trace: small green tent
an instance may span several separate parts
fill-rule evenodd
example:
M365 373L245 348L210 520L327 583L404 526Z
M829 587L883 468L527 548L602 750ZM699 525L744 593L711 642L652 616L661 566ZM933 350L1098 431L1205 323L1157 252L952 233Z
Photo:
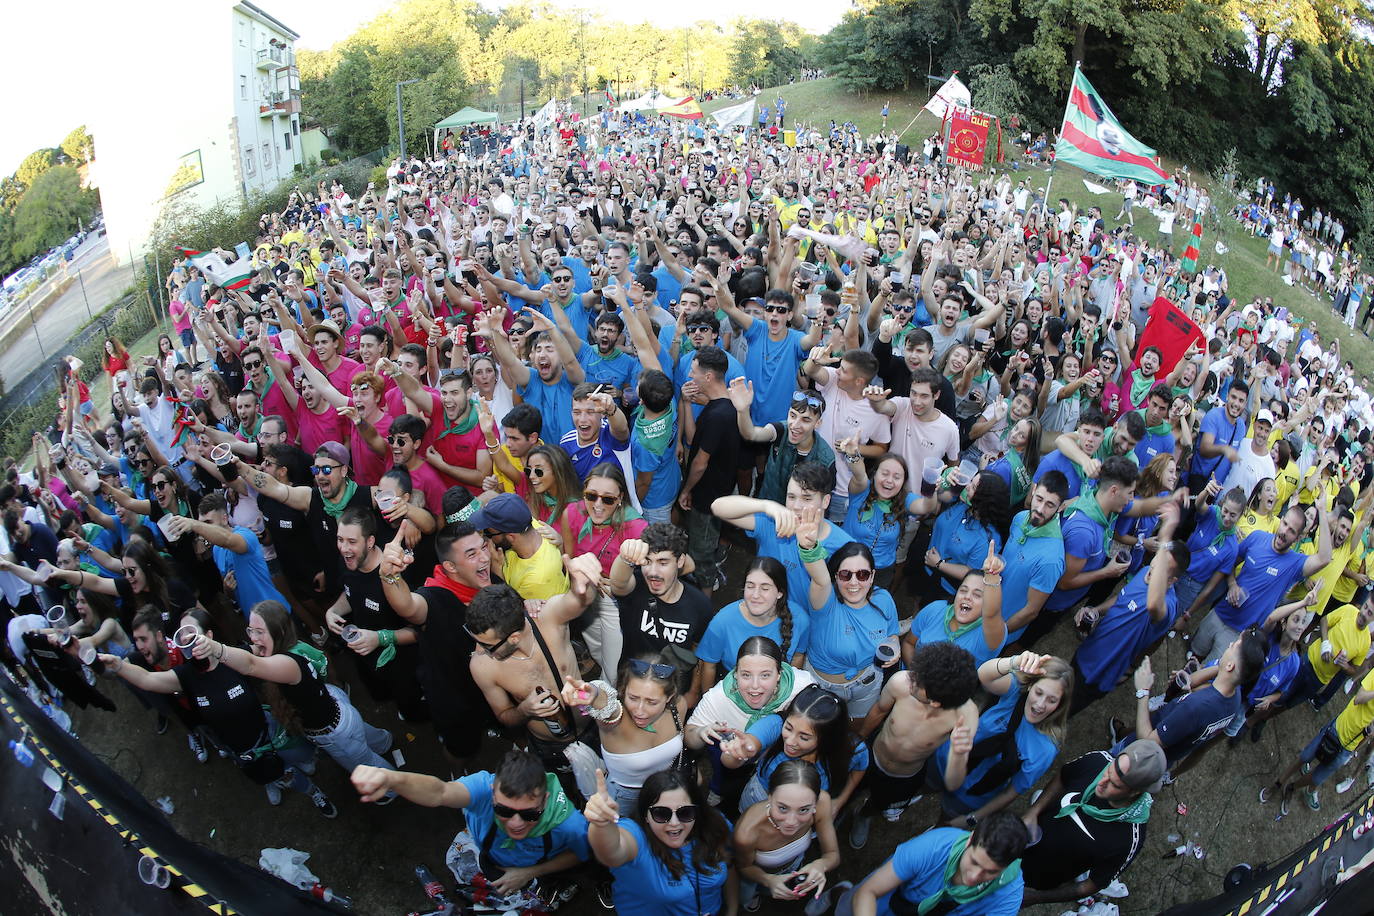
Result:
M448 129L456 129L473 124L496 123L499 119L499 115L495 112L487 112L471 107L465 107L446 118L435 125L436 131Z

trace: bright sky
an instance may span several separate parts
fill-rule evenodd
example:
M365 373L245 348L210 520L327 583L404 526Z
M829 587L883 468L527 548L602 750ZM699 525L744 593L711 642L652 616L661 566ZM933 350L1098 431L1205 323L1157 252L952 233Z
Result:
M55 22L52 7L27 3L15 5L6 12L7 32L13 39L0 59L0 85L12 86L6 128L0 135L0 175L9 175L28 154L40 147L57 146L71 129L89 121L98 99L88 90L103 68L118 68L120 56L132 53L155 53L159 43L214 40L213 36L188 35L176 23L176 3L169 0L141 0L135 5L111 5L105 0L72 0L62 5L61 22ZM267 0L253 2L303 36L298 46L321 50L348 36L356 27L391 5L391 0ZM583 4L559 3L560 8L582 5L610 19L675 26L701 20L727 22L743 11L737 0L695 0L687 4L657 4L634 0L600 0ZM799 3L794 0L754 0L746 11L753 18L791 19L810 31L823 32L834 26L851 4L845 0ZM174 113L149 111L150 140L155 142L156 120ZM27 87L26 96L19 97L17 87ZM228 18L226 14L224 40L228 40ZM505 6L501 0L488 5Z

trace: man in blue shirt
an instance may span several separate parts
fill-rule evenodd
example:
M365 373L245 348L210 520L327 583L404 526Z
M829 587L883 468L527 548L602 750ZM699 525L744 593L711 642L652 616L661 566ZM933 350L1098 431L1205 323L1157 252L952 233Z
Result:
M971 833L955 828L937 827L899 845L891 858L839 901L835 916L924 912L932 911L953 916L1013 916L1020 910L1023 891L1019 860L1029 839L1026 824L1008 811L999 811L976 825Z
M758 392L750 412L755 426L785 421L793 387L790 380L795 379L800 365L810 351L820 340L821 322L813 322L805 335L790 326L795 302L789 292L779 289L769 290L764 303L765 320L758 320L737 306L726 285L713 278L718 303L741 330L748 346L744 367L746 377L754 383Z
M1224 404L1212 409L1204 416L1200 429L1200 437L1189 469L1188 488L1194 493L1200 493L1209 479L1225 480L1233 462L1239 458L1238 448L1247 436L1249 387L1242 379L1234 378Z
M274 585L256 533L244 526L230 525L226 499L217 492L203 498L198 508L199 520L171 515L178 527L176 537L192 534L202 537L212 545L214 561L223 578L226 593L233 597L246 620L253 606L263 600L274 600L289 608L290 604Z
M624 320L615 312L607 311L600 314L596 319L593 334L595 347L582 343L578 350L577 357L586 374L588 381L613 386L618 400L623 393L633 387L640 371L639 362L618 346L625 327Z
M1210 480L1195 501L1197 518L1194 530L1186 541L1190 559L1186 573L1180 576L1175 589L1182 618L1185 622L1200 609L1236 564L1239 540L1236 524L1246 508L1247 495L1238 488L1229 489L1218 504L1209 504L1222 489L1216 480Z
M1064 571L1064 551L1059 509L1067 501L1068 483L1064 474L1058 471L1051 471L1035 482L1030 497L1030 508L1017 514L1012 522L1003 552L1007 566L1003 578L1003 610L1011 613L1007 620L1009 643L1017 640L1027 625L1037 618Z
M1168 411L1172 400L1172 390L1167 384L1161 383L1153 388L1148 396L1146 407L1137 412L1144 418L1145 433L1133 450L1139 466L1144 469L1159 454L1173 454L1175 450L1175 439L1172 433Z
M447 783L431 775L361 766L354 768L351 779L363 802L378 802L392 792L418 805L464 809L466 828L456 836L458 869L468 872L455 877L469 885L480 871L495 891L487 903L498 909L524 909L533 902L529 884L539 878L544 904L551 903L546 877L565 871L590 858L586 820L563 791L555 775L547 772L536 755L517 748L508 751L494 773L484 770Z
M1318 574L1332 559L1333 546L1328 513L1323 501L1318 500L1318 549L1312 556L1293 551L1305 528L1306 518L1303 508L1292 505L1282 516L1277 532L1252 531L1240 544L1236 558L1238 571L1228 571L1226 596L1201 623L1192 641L1192 651L1202 658L1208 658L1218 648L1227 644L1248 627L1262 624L1296 582Z
M624 414L616 408L612 393L605 386L584 381L573 390L571 415L573 427L561 436L558 443L568 454L579 478L585 480L589 472L600 463L618 461L616 455L629 447L630 431Z
M516 391L524 401L539 410L544 422L542 437L547 441L559 441L571 427L573 391L575 386L586 381L586 373L576 359L564 335L555 328L552 321L541 313L526 309L523 313L532 319L534 335L531 351L531 365L527 365L519 359L499 324L495 327L485 314L475 320L475 333L486 340L500 363L502 379Z

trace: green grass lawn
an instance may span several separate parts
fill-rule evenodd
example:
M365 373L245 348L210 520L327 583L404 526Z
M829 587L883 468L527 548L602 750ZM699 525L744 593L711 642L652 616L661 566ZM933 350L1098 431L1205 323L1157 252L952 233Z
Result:
M1205 225L1200 264L1215 264L1227 272L1231 297L1244 301L1266 295L1303 320L1316 320L1323 342L1339 339L1343 356L1352 361L1359 373L1374 375L1374 341L1360 333L1351 331L1332 311L1329 299L1318 299L1301 288L1286 286L1272 269L1264 269L1267 240L1251 238L1226 213L1235 202L1213 190L1211 195L1223 227ZM922 110L930 91L857 93L846 91L835 79L830 78L763 89L758 103L771 105L780 94L787 102L787 124L807 123L825 128L832 118L838 122L853 121L866 136L881 129L881 109L884 101L890 102L889 128L902 132L901 141L919 149L921 139L940 129L939 119ZM1083 185L1084 178L1105 186L1111 183L1070 166L1056 167L1050 189L1051 202L1065 196L1082 209L1095 204L1102 208L1107 225L1111 228L1121 200L1118 194L1095 195ZM1024 168L1012 173L1015 180L1029 179L1033 188L1043 189L1052 176L1048 169ZM1152 215L1137 209L1137 228L1145 239L1156 240L1158 224ZM1174 250L1181 255L1190 227L1175 224ZM994 168L1007 171L1017 150L1004 133L1003 148L1008 161ZM706 113L740 103L736 100L720 99L702 105ZM1230 250L1225 254L1217 254L1214 247L1220 232ZM1177 165L1166 160L1166 168Z

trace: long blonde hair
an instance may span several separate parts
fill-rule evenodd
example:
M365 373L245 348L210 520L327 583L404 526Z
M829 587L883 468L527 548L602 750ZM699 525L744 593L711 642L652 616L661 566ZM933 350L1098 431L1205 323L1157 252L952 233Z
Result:
M1063 684L1063 694L1059 706L1041 722L1034 726L1037 730L1046 735L1057 745L1062 745L1065 737L1075 679L1071 665L1063 659L1051 656L1046 659L1041 666L1043 673L1036 675L1027 674L1019 671L1015 672L1022 696L1020 702L1028 702L1030 689L1038 682L1044 680L1057 680Z

